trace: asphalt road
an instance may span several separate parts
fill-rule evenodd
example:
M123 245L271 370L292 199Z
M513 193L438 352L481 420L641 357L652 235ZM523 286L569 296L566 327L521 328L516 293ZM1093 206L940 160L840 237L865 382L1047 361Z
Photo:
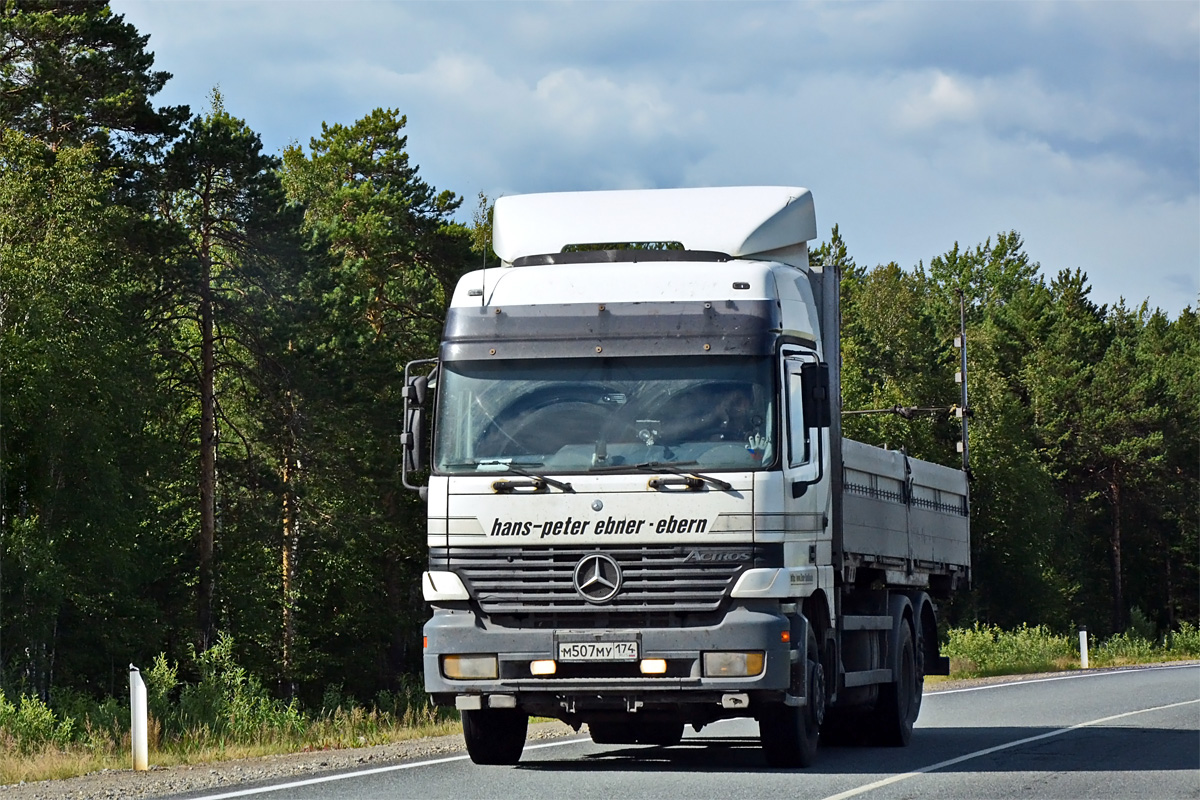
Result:
M757 743L757 725L752 721L725 721L688 735L679 747L596 746L586 737L529 745L517 767L482 767L471 764L465 755L399 764L293 782L188 797L225 798L244 797L365 800L376 798L466 799L473 798L588 800L679 797L694 800L738 798L812 798L822 800L926 798L1131 798L1141 799L1200 798L1200 665L1072 674L1039 680L927 694L909 748L822 747L815 767L805 770L767 769Z

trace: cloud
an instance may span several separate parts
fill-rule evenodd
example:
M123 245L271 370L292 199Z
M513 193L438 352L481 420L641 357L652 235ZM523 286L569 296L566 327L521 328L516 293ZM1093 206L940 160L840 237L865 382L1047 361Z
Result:
M369 92L405 98L407 108L428 109L428 113L410 112L410 142L439 159L459 161L458 173L468 164L477 186L492 192L526 190L530 184L558 188L604 188L650 184L645 163L648 158L670 165L670 155L692 151L696 116L675 106L660 87L647 82L610 77L575 68L550 70L530 80L508 73L501 74L496 67L468 54L442 53L423 69L408 73L384 71L370 75ZM354 93L351 73L342 73L348 92ZM356 68L352 73L361 77L364 71Z
M271 150L318 133L321 121L349 123L378 106L399 107L409 118L409 150L427 181L466 195L573 189L759 183L801 184L814 190L823 231L838 221L860 263L926 261L958 241L968 246L1011 227L1025 234L1031 255L1049 268L1081 266L1092 276L1100 303L1147 287L1164 307L1179 309L1178 282L1196 274L1200 253L1200 7L1186 3L702 3L204 3L115 0L116 10L149 34L161 66L177 74L161 101L202 105L205 91L220 82L230 111L245 117ZM1130 283L1129 259L1153 252L1156 258Z
M902 128L917 129L928 129L946 122L965 122L977 120L980 105L975 94L964 82L935 69L929 87L912 93L901 104L896 115L896 121Z

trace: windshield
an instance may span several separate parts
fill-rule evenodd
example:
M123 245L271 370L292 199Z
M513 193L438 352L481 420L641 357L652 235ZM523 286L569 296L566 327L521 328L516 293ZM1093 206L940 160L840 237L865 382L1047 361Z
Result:
M443 473L503 471L509 466L554 471L579 472L648 464L683 465L696 470L749 470L771 462L774 442L773 374L769 358L703 356L449 362L441 365L434 468Z

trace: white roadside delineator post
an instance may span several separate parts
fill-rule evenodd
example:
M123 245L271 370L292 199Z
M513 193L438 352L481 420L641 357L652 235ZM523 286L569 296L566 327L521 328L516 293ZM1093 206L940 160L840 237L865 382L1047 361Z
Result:
M148 725L147 692L145 684L137 667L130 663L129 673L131 716L131 735L133 766L134 771L143 771L148 770Z
M1087 630L1086 626L1080 626L1079 632L1081 669L1089 669L1089 660L1088 647Z

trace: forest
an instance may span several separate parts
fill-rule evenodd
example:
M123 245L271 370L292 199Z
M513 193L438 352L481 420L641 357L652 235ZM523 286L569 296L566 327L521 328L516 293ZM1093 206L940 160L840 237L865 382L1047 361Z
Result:
M489 260L487 197L464 224L463 196L426 184L409 152L401 110L374 108L357 121L325 122L318 137L273 156L214 90L199 112L152 102L171 76L155 69L148 39L104 4L82 0L9 0L0 14L0 692L48 697L60 689L101 697L121 695L129 663L148 664L163 653L187 674L202 654L228 637L247 671L277 696L316 703L330 687L362 699L395 689L420 669L426 510L399 480L401 380L407 361L433 355L455 278ZM951 249L917 265L857 265L836 227L811 257L842 268L844 410L945 407L957 402L959 294L965 299L969 363L973 586L947 610L950 622L1121 632L1136 617L1164 632L1200 618L1200 328L1192 306L1173 319L1149 305L1097 304L1084 271L1038 264L1016 231L1000 231L988 241ZM960 422L942 413L846 415L846 435L954 466Z

